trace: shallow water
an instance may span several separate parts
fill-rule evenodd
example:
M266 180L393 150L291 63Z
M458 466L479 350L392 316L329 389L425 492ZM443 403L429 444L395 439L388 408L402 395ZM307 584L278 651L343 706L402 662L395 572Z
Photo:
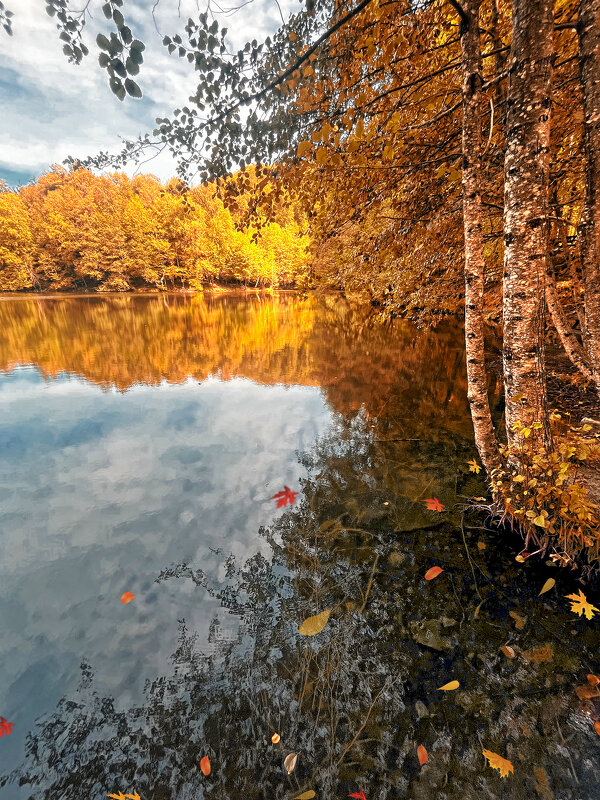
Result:
M600 704L581 690L588 673L600 673L598 621L574 616L564 595L579 590L575 575L541 564L514 562L520 543L487 528L484 516L464 510L467 498L486 491L466 463L475 456L467 403L463 346L459 326L421 332L404 323L379 325L367 309L336 297L230 296L129 296L1 299L0 308L0 712L15 728L0 739L0 798L94 798L136 790L142 799L292 798L312 788L318 798L342 798L362 788L368 800L388 798L525 798L595 800L600 796L600 738L594 730ZM303 620L328 608L333 611L322 633L310 637L296 633ZM483 758L484 748L511 760L513 772L503 779ZM293 504L278 509L272 496L287 486L298 494ZM287 777L282 761L289 752L299 753L295 771ZM548 576L557 580L554 590L537 597ZM213 771L204 777L198 762L208 754ZM425 499L437 497L444 511L427 510ZM429 582L423 576L435 564L445 571ZM490 385L493 406L501 414L497 386ZM420 766L416 746L426 747L429 760ZM438 690L453 679L461 684L455 691ZM126 590L136 595L128 605L118 599Z

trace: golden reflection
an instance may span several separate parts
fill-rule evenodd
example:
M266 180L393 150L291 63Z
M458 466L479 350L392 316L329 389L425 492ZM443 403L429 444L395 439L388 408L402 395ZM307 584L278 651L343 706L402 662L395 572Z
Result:
M114 386L123 392L135 383L156 384L164 380L176 383L191 377L201 381L214 374L226 380L237 375L264 384L280 383L322 387L334 410L348 415L363 408L367 418L392 420L385 434L411 438L412 421L472 436L466 400L466 379L460 330L452 328L425 333L399 321L388 327L370 320L370 308L351 304L338 295L310 296L282 293L270 296L228 293L212 295L139 295L11 298L0 301L0 369L9 370L19 364L34 364L47 378L62 372L80 375L89 381L106 388Z

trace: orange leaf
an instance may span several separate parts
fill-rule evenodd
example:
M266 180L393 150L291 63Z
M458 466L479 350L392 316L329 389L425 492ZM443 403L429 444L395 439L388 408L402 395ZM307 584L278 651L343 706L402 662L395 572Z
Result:
M502 646L500 649L503 654L507 657L513 659L514 659L516 655L514 650L512 647L508 646Z
M530 650L522 652L523 657L527 660L534 663L540 663L552 660L554 655L552 644L549 643Z
M427 762L428 758L428 753L426 749L423 745L419 745L417 749L417 753L419 762L421 766Z
M442 690L447 691L458 689L460 685L459 681L455 680L452 681L439 688L438 690Z
M501 778L507 777L509 773L513 772L514 770L512 763L508 760L493 752L483 749L483 754L488 761L490 766L494 769L499 769Z
M436 566L431 568L424 574L425 580L431 580L435 578L443 572L444 570L438 566Z
M202 773L206 776L210 775L211 770L211 766L210 761L208 756L204 756L200 762L200 766Z
M592 686L597 686L600 682L600 677L597 676L593 674L587 674L587 679L588 683Z
M435 497L433 498L427 499L423 501L426 505L427 509L439 512L442 512L445 508L445 506L439 502L439 500Z
M274 733L271 738L272 743L274 744L278 744L280 741L281 736L277 733Z
M125 604L130 602L130 601L134 599L135 595L127 590L121 597L121 602Z
M594 728L599 737L600 735L600 722L598 721L594 723Z
M598 697L600 697L600 693L597 687L587 684L580 686L574 687L574 690L580 700L583 701Z
M513 611L509 611L509 616L514 619L516 628L519 629L523 628L525 625L526 618L521 617L520 615Z

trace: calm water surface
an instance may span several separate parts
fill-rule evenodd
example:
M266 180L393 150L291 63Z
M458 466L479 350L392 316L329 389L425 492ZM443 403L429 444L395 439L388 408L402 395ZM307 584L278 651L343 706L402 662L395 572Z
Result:
M335 297L250 297L231 294L205 298L184 296L0 298L0 714L15 726L0 742L0 799L89 800L135 790L142 799L289 800L308 790L327 800L363 790L368 800L391 798L594 800L600 798L600 738L593 730L600 708L594 689L581 690L588 673L600 672L598 621L576 618L563 596L579 588L575 577L542 564L514 562L520 544L487 529L484 518L464 509L467 498L486 490L465 463L474 457L460 329L449 325L434 332L374 322L368 309ZM333 610L324 631L310 638L296 633L303 620L326 609ZM483 747L511 760L515 771L504 779L485 763ZM271 497L286 486L298 493L295 503L279 509ZM282 760L289 753L298 753L297 769L287 777ZM434 564L445 571L429 583L422 576ZM538 591L551 575L557 588L538 598ZM446 510L428 511L424 499L436 497ZM213 768L205 777L198 762L208 754ZM419 766L417 744L428 749L428 763ZM497 415L502 411L494 382L489 387ZM461 682L456 691L438 691L452 679ZM125 590L136 596L128 605L119 601ZM501 646L513 647L515 659L502 654Z

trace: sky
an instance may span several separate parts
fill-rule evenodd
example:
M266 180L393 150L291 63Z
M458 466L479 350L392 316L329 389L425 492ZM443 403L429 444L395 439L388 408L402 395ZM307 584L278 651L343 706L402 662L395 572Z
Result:
M162 44L162 36L182 32L188 17L194 18L207 7L203 0L160 0L155 13L158 30L154 26L151 10L155 0L126 0L122 10L133 35L145 43L144 63L136 80L145 94L140 101L127 97L122 103L110 92L106 73L97 63L98 50L95 40L97 33L108 28L101 10L102 0L91 0L90 7L93 18L88 18L83 40L91 52L79 65L69 64L56 30L56 21L46 14L44 0L6 0L5 6L13 12L13 37L8 37L0 28L0 107L3 111L0 129L0 176L10 187L28 183L68 156L83 158L101 151L118 152L121 148L121 138L132 139L154 129L156 117L169 117L172 109L185 105L196 86L196 73L186 60L170 55ZM234 13L218 15L220 25L228 28L228 40L236 50L253 37L260 41L281 25L280 6L285 18L298 3L292 0L253 0ZM170 154L164 153L140 168L140 172L149 172L164 180L175 175L176 165ZM70 5L75 10L84 5L84 0L71 0ZM125 172L132 175L137 166L131 165Z

